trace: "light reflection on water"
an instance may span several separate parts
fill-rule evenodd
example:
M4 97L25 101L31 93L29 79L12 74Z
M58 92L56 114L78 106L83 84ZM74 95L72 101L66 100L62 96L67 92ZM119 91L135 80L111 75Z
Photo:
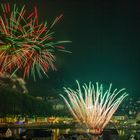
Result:
M140 130L136 131L137 130L126 130L120 129L122 130L118 130L119 136L119 140L129 140L130 136L132 135L136 136L137 139L135 140L140 140ZM53 140L58 140L60 136L64 134L68 134L72 132L73 132L75 131L69 128L67 129L62 129L56 128L58 129L52 129L54 133L52 138L50 139ZM14 137L19 138L19 135L27 129L24 128L16 128L18 129L14 129L12 130ZM38 140L40 140L39 138Z
M60 135L64 134L68 134L69 133L71 129L70 128L66 129L62 129L56 128L58 129L53 129L54 135L53 136L53 140L58 140L60 136Z
M66 129L62 129L56 128L57 129L52 129L54 133L53 134L52 140L58 140L60 136L60 135L67 134L72 130L70 128ZM19 138L21 133L26 131L28 129L24 128L15 128L17 129L13 128L15 129L11 129L13 134L13 137L18 138ZM46 130L48 130L47 128Z
M128 130L120 129L122 130L118 130L120 140L129 140L130 136L132 136L132 135L136 137L136 140L140 140L140 130ZM130 140L131 140L131 139L130 138ZM132 138L132 140L133 140L133 139Z

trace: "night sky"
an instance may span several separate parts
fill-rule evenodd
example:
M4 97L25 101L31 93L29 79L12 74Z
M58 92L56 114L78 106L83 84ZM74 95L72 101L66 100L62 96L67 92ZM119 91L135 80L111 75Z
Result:
M56 72L49 72L48 74L49 78L45 77L42 79L38 79L35 83L31 78L26 80L28 85L27 85L32 94L37 95L47 95L48 89L60 89L64 86L70 86L75 85L75 80L77 79L82 83L91 81L95 82L97 81L106 85L113 83L114 88L121 88L125 87L130 95L135 96L140 96L140 86L139 82L140 76L140 13L140 4L135 1L122 0L118 1L106 0L103 1L99 0L56 0L21 0L11 0L10 3L21 5L25 4L28 9L32 9L35 4L38 7L39 11L40 20L44 21L47 20L51 24L55 17L63 13L63 17L61 21L56 25L54 29L56 33L56 38L59 40L69 40L73 42L65 45L66 49L73 53L57 53L57 60L56 65L58 69Z

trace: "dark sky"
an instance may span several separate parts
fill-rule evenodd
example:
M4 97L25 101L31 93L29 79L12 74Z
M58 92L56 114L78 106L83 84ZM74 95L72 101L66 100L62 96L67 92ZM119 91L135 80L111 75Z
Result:
M71 54L62 53L58 53L57 58L57 63L58 71L48 73L49 78L44 77L44 78L35 82L31 80L27 80L28 85L31 91L40 94L47 94L48 89L56 88L60 88L64 85L68 86L73 84L77 78L81 83L90 81L103 83L107 85L112 82L115 89L115 87L121 88L125 87L130 95L140 96L140 86L139 82L140 76L140 13L140 4L135 1L122 0L118 1L108 0L101 1L101 0L47 0L23 0L25 1L17 0L11 0L10 3L16 3L20 5L26 4L28 9L32 9L34 5L38 6L40 19L43 21L48 20L49 23L51 23L55 17L63 13L64 15L62 20L57 24L55 28L56 36L58 40L70 40L73 42L69 44L65 44L66 49L71 51Z

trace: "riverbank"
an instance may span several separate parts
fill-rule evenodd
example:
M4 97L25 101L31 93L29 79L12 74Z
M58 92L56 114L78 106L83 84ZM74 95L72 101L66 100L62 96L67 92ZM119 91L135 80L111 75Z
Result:
M51 123L30 123L32 124L25 123L21 124L9 123L0 123L0 128L28 128L26 129L31 128L35 128L40 129L38 128L43 129L43 128L46 129L46 128L51 129L59 128L62 129L60 128L65 129L69 128L72 129L76 129L77 127L77 123L71 123L67 124L61 123L53 123L55 124ZM131 125L127 126L129 125L125 126L123 125L121 126L122 125L116 127L118 130L123 129L136 130L140 130L140 125ZM111 128L109 127L108 127L109 129Z

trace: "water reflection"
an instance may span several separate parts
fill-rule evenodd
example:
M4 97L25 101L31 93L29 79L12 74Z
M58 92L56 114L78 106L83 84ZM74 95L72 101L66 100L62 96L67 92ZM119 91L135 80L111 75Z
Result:
M140 140L140 130L130 130L124 129L126 130L122 129L119 129L121 130L118 130L120 140Z
M89 135L85 133L86 134L78 134L77 131L76 131L73 129L67 128L69 129L63 129L55 128L57 129L52 129L53 134L50 138L50 140L60 140L61 137L65 136L69 137L73 137L73 140L75 137L75 140L82 140L80 139L88 140L94 137L90 135ZM111 139L109 138L108 140L110 139L111 140L140 140L140 130L134 130L120 129L119 131L118 129L118 135L119 139L115 136L113 136L112 134ZM10 128L12 132L13 135L12 136L17 139L21 138L21 134L29 130L25 128ZM98 140L107 140L102 138L104 137L102 135L99 139L98 137ZM49 130L47 129L41 129L44 130ZM40 140L39 137L38 140ZM93 139L95 140L95 138Z
M58 140L59 139L61 135L65 134L69 134L71 130L70 128L66 129L62 129L56 128L58 129L52 129L54 133L53 138L53 140Z

